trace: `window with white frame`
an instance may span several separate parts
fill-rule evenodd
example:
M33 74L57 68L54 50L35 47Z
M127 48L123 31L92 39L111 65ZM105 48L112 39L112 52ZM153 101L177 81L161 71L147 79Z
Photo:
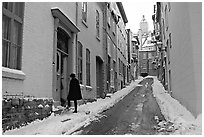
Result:
M23 2L3 2L2 5L2 66L5 67L13 69L21 70L21 64L22 52L22 48L23 24L24 4Z
M100 15L98 10L96 10L96 37L99 38L100 36Z
M87 4L88 6L87 2L82 2L82 20L85 22L87 22Z
M91 85L90 80L90 53L89 49L86 49L86 85L90 86Z

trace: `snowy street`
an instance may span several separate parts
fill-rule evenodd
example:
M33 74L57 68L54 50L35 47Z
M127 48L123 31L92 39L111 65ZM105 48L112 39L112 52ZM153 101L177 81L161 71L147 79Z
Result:
M123 135L127 134L138 135L152 135L157 134L157 130L153 127L157 127L157 123L155 119L154 118L155 116L159 116L162 122L164 119L156 102L156 101L152 96L152 94L151 89L146 88L145 86L150 87L152 82L153 82L153 79L144 79L142 82L125 97L115 105L113 107L102 113L101 112L102 117L99 119L94 121L89 125L85 127L81 128L72 134L88 135L86 134L97 135Z
M144 79L140 77L139 80L134 81L130 85L123 89L104 99L99 99L95 102L85 104L78 107L78 113L73 113L72 110L64 113L60 115L53 115L43 120L37 120L26 126L21 128L7 131L3 134L8 135L54 135L59 135L64 134L68 135L73 134L84 134L79 129L83 127L89 127L89 124L93 121L99 121L104 118L105 118L104 114L108 113L110 107L110 110L120 104L123 100L130 99L128 104L129 108L126 109L127 113L120 114L119 122L115 125L111 125L113 130L106 134L142 134L142 125L140 128L140 122L139 117L145 115L140 113L143 105L139 102L143 99L141 97L143 89L141 91L142 85L138 83ZM157 134L174 134L201 134L201 124L202 120L198 118L196 119L180 104L168 95L163 88L161 84L154 76L154 83L152 84L153 94L159 106L164 117L168 121L163 121L157 122L157 126L151 126L157 129L156 130L162 132L157 132ZM128 127L129 127L128 132L123 133L118 131ZM129 122L126 127L122 124L122 119L123 119ZM114 109L118 112L112 113L116 116L119 111L120 110ZM142 92L139 94L135 94L139 91ZM158 117L154 117L156 121ZM154 100L150 95L150 98ZM144 85L147 87L149 85ZM176 105L177 107L173 106ZM136 120L133 119L136 118Z

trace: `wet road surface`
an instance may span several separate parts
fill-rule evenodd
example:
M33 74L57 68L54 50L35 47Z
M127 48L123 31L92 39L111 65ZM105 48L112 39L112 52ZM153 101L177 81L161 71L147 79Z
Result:
M151 78L147 78L140 82L141 85L138 86L134 89L125 97L111 108L101 113L102 117L98 120L97 121L93 121L87 126L79 129L73 133L71 134L86 135L123 135L127 134L140 135L153 135L157 134L157 130L154 128L157 124L155 117L155 116L159 118L160 120L164 120L164 118L161 113L160 109L154 97L153 97L151 84L153 83L153 79Z

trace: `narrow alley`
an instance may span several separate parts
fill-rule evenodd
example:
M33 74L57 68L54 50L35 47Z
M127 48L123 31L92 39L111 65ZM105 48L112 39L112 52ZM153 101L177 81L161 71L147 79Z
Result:
M122 135L126 134L139 135L152 135L157 134L157 131L155 127L157 127L157 122L155 118L157 117L161 120L165 120L161 113L160 109L154 97L153 97L151 84L153 83L153 79L151 78L147 78L140 82L138 86L127 95L124 99L119 102L114 106L101 114L103 117L98 120L93 121L89 126L83 127L72 133L72 134L91 135Z
M174 135L202 134L202 28L202 2L181 2L125 1L121 2L109 1L102 2L98 1L91 2L81 1L70 2L66 1L62 2L31 2L27 1L17 2L2 2L2 102L2 135L9 135Z

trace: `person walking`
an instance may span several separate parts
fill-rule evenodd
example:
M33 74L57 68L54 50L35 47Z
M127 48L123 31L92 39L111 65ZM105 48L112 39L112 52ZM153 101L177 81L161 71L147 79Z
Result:
M77 113L77 100L83 99L82 98L80 86L78 79L76 79L76 77L74 73L73 73L70 75L71 79L69 87L69 93L67 97L68 103L68 108L71 107L70 100L73 100L74 102L74 106L75 108L74 113Z

